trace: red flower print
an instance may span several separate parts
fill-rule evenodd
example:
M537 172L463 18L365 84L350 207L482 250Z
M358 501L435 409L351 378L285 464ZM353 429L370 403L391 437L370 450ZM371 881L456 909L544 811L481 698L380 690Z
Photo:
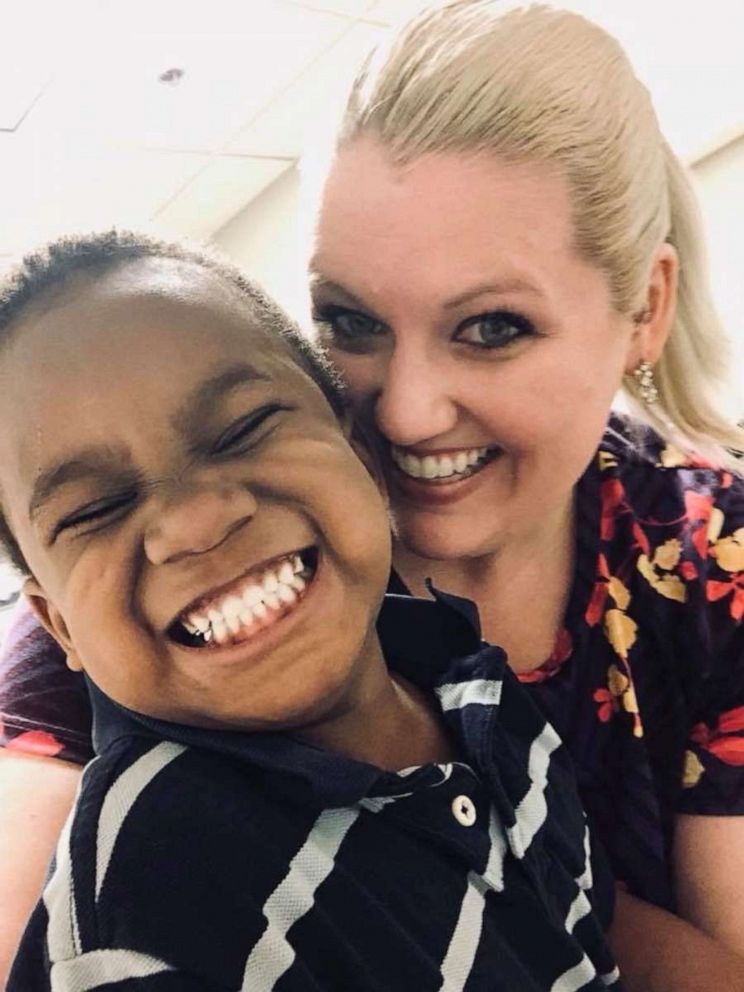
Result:
M642 552L648 556L650 556L651 550L651 546L647 536L641 527L637 522L634 522L632 526L632 531L635 542Z
M596 625L603 616L604 606L609 590L608 584L610 577L609 567L605 555L601 553L598 558L597 571L597 577L585 615L585 620L590 627Z
M713 507L713 497L709 494L702 494L698 493L693 490L687 490L684 495L686 512L687 518L691 523L701 521L707 522L711 514Z
M538 668L530 672L518 673L519 682L528 683L538 683L546 680L558 672L571 655L573 650L573 642L569 632L564 626L558 633L551 656Z
M611 692L607 689L597 689L593 695L593 699L598 703L598 719L602 722L609 722L616 707L616 703L615 698Z
M9 741L6 746L10 750L17 750L38 755L55 756L63 750L64 745L48 732L36 730L24 732Z
M616 479L610 479L603 482L600 487L601 513L601 540L610 540L614 535L615 522L617 515L617 508L624 500L624 490L620 481Z
M692 730L690 736L691 740L723 762L733 766L744 766L744 736L732 736L744 732L744 705L722 713L715 726L711 728L704 722L698 723Z
M679 567L680 574L687 582L692 581L698 577L698 572L694 563L688 560L682 562Z
M732 598L730 606L730 612L733 619L738 623L744 615L744 573L736 573L730 581L709 580L706 585L706 595L709 601L716 601L732 593Z

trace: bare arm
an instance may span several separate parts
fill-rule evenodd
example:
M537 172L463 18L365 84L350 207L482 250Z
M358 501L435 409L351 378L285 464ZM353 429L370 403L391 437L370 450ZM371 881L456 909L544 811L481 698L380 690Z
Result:
M697 927L738 953L744 956L744 816L722 816L682 815L678 818L675 836L675 870L680 914Z
M81 772L80 766L52 758L41 757L0 749L0 902L0 988L4 988L10 966L27 920L39 896L47 866L63 823L71 807Z
M744 992L744 959L685 920L622 892L618 892L614 920L608 936L619 966L626 992Z

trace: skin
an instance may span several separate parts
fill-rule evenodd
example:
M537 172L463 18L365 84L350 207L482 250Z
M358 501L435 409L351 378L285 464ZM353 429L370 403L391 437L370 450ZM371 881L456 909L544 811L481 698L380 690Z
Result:
M0 791L3 813L0 823L0 859L2 884L0 888L0 988L4 988L19 938L42 889L45 873L59 833L72 804L81 772L80 767L57 759L39 757L1 749L0 754Z
M354 453L326 399L277 338L252 325L246 306L207 272L168 261L133 263L30 314L15 331L0 361L0 416L8 426L0 443L0 481L6 513L33 575L26 588L39 617L65 647L71 667L82 668L111 698L135 710L164 719L220 728L288 729L313 742L392 767L408 763L413 751L448 752L428 704L410 687L390 679L373 627L390 568L387 512L373 479ZM235 646L199 649L181 646L168 633L173 621L186 607L270 559L309 546L318 548L319 566L303 600L280 621ZM380 734L379 719L391 724Z
M616 312L606 275L575 249L569 186L562 177L540 164L506 162L493 155L433 154L397 166L373 137L363 136L337 154L324 191L311 273L315 318L332 357L345 376L356 411L376 436L396 527L395 564L411 589L425 595L424 579L477 601L487 638L505 646L514 670L533 671L549 656L563 617L574 564L574 487L601 439L611 402L624 377L644 359L654 363L660 355L673 319L678 263L673 247L661 244L649 266L645 297L634 315ZM628 972L629 989L702 989L695 976L737 973L726 988L744 988L744 964L721 947L721 943L744 954L744 915L738 895L744 890L741 819L682 817L675 866L683 914L715 940L669 914L644 905L643 925L631 925L632 911L622 913L613 931L616 954ZM453 484L449 501L432 501L420 484L405 482L390 457L391 444L418 455L484 446L498 447L501 455L471 479ZM533 613L534 588L541 592L541 611Z

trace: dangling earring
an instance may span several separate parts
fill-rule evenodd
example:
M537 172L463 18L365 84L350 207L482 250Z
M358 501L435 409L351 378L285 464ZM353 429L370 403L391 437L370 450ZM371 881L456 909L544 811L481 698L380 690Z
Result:
M657 402L659 395L658 390L654 381L653 368L652 364L644 358L633 371L633 375L637 382L640 394L643 401L647 406L651 406Z

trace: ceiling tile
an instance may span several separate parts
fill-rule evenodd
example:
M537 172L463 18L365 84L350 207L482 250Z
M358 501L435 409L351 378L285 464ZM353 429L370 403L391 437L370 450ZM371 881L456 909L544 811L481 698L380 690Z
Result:
M290 84L310 62L345 30L349 20L330 13L312 12L288 3L263 3L256 14L256 5L212 0L206 9L204 3L134 0L112 8L112 17L94 44L69 61L35 109L27 125L36 129L52 129L72 135L94 132L145 146L197 151L220 151L227 141ZM172 68L184 72L177 85L160 82L158 77ZM119 27L115 14L126 9L126 18Z
M293 5L315 11L322 12L333 12L354 18L363 16L374 4L375 0L289 0Z
M113 146L78 146L72 150L53 140L21 142L13 135L9 140L0 142L0 252L15 252L63 231L100 228L113 224L136 227L148 224L164 201L174 195L211 160L207 156L138 150Z
M388 24L394 24L412 16L426 5L425 0L374 0L367 14L369 18Z
M229 221L232 217L284 171L294 165L293 161L217 156L211 160L195 178L167 204L156 213L155 222L178 235L201 239L206 238Z
M355 74L367 54L384 35L384 30L368 24L356 24L350 28L289 87L268 106L264 112L229 143L228 150L248 154L266 153L300 157L308 144L325 139L343 108L348 91Z

